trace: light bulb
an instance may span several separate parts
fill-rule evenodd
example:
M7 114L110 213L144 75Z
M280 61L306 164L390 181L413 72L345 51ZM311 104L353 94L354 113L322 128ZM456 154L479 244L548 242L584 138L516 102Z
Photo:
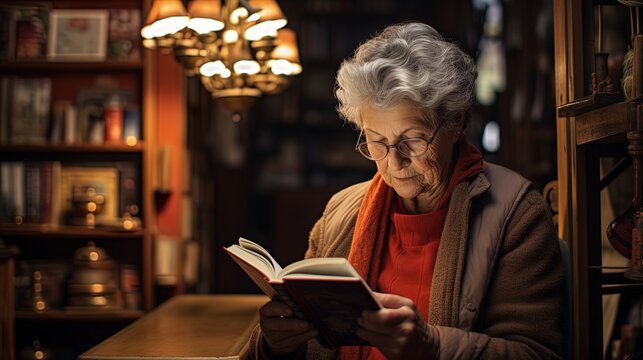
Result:
M290 61L282 59L278 59L276 60L271 60L269 63L270 68L272 72L276 75L289 75L293 74L294 70L294 66L293 65Z
M224 28L224 23L220 21L215 19L203 18L191 18L189 21L187 26L191 29L200 34L206 34L212 32L218 31Z
M252 75L258 73L260 70L260 66L256 61L252 60L241 60L236 62L233 66L235 73L240 74L245 74Z
M233 43L237 41L239 37L239 35L236 30L228 29L230 30L226 30L223 34L223 40L225 44Z
M254 25L247 29L244 35L247 40L251 41L255 41L259 40L264 37L277 37L277 30L283 27L287 24L287 19L279 19L277 20L264 21Z
M203 64L200 68L200 74L204 76L212 76L218 74L222 74L226 68L222 61L220 60L215 60L217 61L213 61Z
M151 26L154 37L161 37L179 32L187 26L189 20L189 16L174 16L165 18L155 21Z

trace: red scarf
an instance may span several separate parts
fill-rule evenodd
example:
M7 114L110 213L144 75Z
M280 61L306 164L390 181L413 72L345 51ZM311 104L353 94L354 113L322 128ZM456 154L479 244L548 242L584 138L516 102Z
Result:
M370 287L375 289L379 274L383 245L387 238L389 218L392 205L394 190L386 184L378 172L372 180L363 200L358 214L348 259ZM453 188L461 182L483 171L483 160L480 151L466 140L465 136L461 135L457 144L458 156L448 187L435 209L439 210L448 207ZM342 347L339 352L339 358L344 360L355 359L367 359L368 353L367 348L357 347Z

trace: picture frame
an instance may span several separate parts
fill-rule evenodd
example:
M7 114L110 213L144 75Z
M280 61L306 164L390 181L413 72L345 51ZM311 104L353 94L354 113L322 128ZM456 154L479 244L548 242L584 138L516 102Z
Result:
M49 29L48 60L53 61L85 61L89 62L94 61L98 62L106 60L107 50L108 24L109 12L106 10L55 9L50 12L49 19Z
M61 209L63 214L69 214L73 209L73 205L72 201L74 194L74 189L79 189L83 191L90 187L94 188L97 194L104 196L104 204L101 210L96 216L97 221L104 220L112 220L118 217L119 201L120 197L119 192L119 170L114 167L92 167L70 166L63 166L61 172Z

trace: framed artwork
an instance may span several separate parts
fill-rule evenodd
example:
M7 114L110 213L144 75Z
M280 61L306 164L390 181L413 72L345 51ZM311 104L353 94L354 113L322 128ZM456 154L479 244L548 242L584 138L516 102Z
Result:
M54 61L105 61L107 50L108 10L66 10L53 10L50 12L49 29L48 59Z
M72 211L74 206L73 201L75 196L87 194L92 188L96 195L102 196L104 200L101 210L96 214L96 218L111 219L118 217L119 199L119 172L117 168L103 167L77 167L63 166L61 172L61 189L62 213L68 213Z

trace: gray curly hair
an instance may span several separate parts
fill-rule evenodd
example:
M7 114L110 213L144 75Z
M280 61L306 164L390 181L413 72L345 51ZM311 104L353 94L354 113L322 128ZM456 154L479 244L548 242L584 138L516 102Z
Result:
M445 40L434 28L422 23L412 22L389 26L374 37L360 45L351 58L343 61L337 73L335 93L339 103L337 110L342 118L363 128L360 109L365 103L378 107L390 107L406 101L415 106L423 112L428 125L436 126L438 119L446 119L444 126L453 127L460 123L463 114L467 116L475 97L475 81L477 76L473 60L456 45Z

